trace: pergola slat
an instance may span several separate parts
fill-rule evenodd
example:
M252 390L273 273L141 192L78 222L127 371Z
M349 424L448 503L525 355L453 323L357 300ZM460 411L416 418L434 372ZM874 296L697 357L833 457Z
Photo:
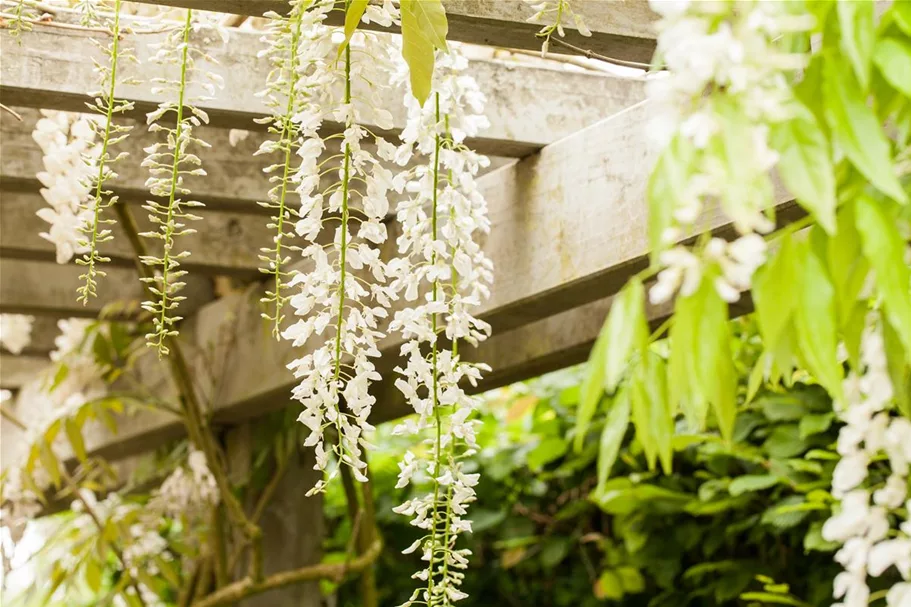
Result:
M59 265L54 263L8 259L0 259L0 312L65 318L70 317L97 317L109 304L134 302L133 310L138 310L138 303L145 299L144 284L140 282L135 269L113 267L104 269L108 275L99 281L98 297L90 299L86 306L77 301L77 289L83 282L78 278L85 270L79 265ZM213 298L211 281L205 277L189 275L184 278L187 284L181 293L187 300L181 303L178 314L185 317Z
M486 112L492 127L476 138L469 138L467 143L482 153L496 156L523 157L642 98L642 82L600 74L536 68L493 61L474 61L469 69L488 99ZM0 90L5 104L85 112L86 92L97 88L92 59L101 55L87 32L36 27L21 46L13 42L5 31L0 34L4 49L4 60L0 66ZM262 47L259 33L233 31L228 43L204 34L196 34L196 43L203 44L219 65L198 66L218 72L226 82L214 100L199 104L209 115L213 126L263 130L252 121L270 113L256 93L264 87L270 66L256 55ZM124 80L133 77L147 81L168 74L168 68L149 62L152 52L148 47L162 34L134 34L126 36L123 45L134 47L141 66L126 63L122 70ZM381 90L380 106L393 112L394 128L390 131L368 124L376 133L392 135L405 126L404 90L386 87ZM136 117L142 118L162 100L145 85L125 85L118 86L118 96L136 101ZM340 126L326 123L327 130L337 130ZM190 86L190 94L200 94L200 89ZM358 99L356 84L353 98Z
M646 0L575 0L572 7L584 20L593 36L585 37L579 34L572 22L565 23L566 42L601 55L623 60L649 63L655 47L653 25L657 17L650 9ZM523 0L443 0L449 24L449 39L475 44L531 50L540 50L541 42L535 35L541 26L526 22L536 12ZM141 0L150 4L207 10L251 16L262 16L266 11L287 12L288 2L284 0ZM341 24L341 12L332 15L335 24ZM362 24L362 28L381 29L374 24ZM560 48L555 45L551 50L559 52Z
M50 360L44 357L25 355L11 355L4 351L0 356L0 389L13 390L18 390L27 382L32 380L50 365ZM3 425L7 425L4 420Z

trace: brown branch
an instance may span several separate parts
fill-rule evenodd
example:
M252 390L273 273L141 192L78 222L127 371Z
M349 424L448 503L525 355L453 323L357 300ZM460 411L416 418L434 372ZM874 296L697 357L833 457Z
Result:
M0 405L0 416L6 419L18 427L22 430L27 430L27 426L16 416L4 406Z
M551 37L551 41L555 44L571 50L590 59L594 59L622 66L644 69L649 69L652 65L645 63L626 60L609 57L577 46L569 43L557 37Z
M4 110L13 116L17 120L21 122L23 119L21 115L4 104L0 103L0 109Z
M341 575L362 572L376 561L382 550L383 544L379 537L373 543L368 550L347 564L343 563L322 563L272 575L259 582L255 582L249 577L225 587L202 600L194 603L192 607L212 607L229 604L251 596L282 587L305 582L326 579L335 580Z
M215 578L216 588L220 588L227 585L229 580L228 576L227 561L227 546L225 545L224 528L224 510L221 504L217 504L212 508L211 528L213 551L213 556L215 563Z
M376 541L377 531L375 521L375 511L372 490L372 485L369 475L369 467L366 471L369 479L361 484L362 490L362 502L358 501L355 483L349 468L342 464L341 469L342 481L346 496L349 517L352 523L352 533L356 538L359 552L363 553ZM363 570L359 581L361 602L362 607L378 607L378 599L375 572L372 567L368 567Z
M202 408L198 398L188 364L179 341L170 337L168 345L170 352L168 358L172 376L182 397L180 400L185 422L191 442L205 454L207 462L215 480L228 515L250 540L254 545L253 573L257 575L256 566L261 567L261 529L248 519L231 488L220 452L210 431L203 417ZM146 278L154 278L154 271L139 260L149 254L139 234L139 229L129 209L121 201L113 205L134 252L134 259L139 273ZM147 283L147 288L151 288L151 283Z

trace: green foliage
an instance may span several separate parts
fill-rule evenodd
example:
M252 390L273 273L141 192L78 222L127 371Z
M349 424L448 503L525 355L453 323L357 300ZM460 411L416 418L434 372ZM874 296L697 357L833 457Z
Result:
M402 29L402 55L409 67L411 85L413 94L422 105L430 95L434 69L436 49L447 50L446 38L448 31L448 24L441 0L401 0L400 5Z

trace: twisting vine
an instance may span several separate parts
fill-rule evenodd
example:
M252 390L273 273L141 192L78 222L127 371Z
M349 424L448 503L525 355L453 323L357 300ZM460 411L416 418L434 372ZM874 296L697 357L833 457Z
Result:
M272 12L265 16L270 19L269 33L264 39L269 46L260 55L267 57L272 65L265 90L260 93L266 100L266 104L274 111L273 115L259 122L269 124L269 132L277 136L277 140L265 140L255 154L280 154L281 162L268 166L264 171L270 175L270 182L274 184L268 193L269 200L258 204L274 211L270 228L276 230L272 247L261 248L260 260L266 264L260 271L271 276L272 285L261 300L268 308L262 316L271 322L273 336L280 338L280 327L284 317L282 311L288 299L283 293L289 273L284 267L291 261L288 252L292 248L286 244L286 238L293 238L293 220L299 216L297 208L289 203L289 197L295 190L293 179L300 171L300 161L295 162L296 152L300 146L300 134L299 115L305 104L304 91L298 85L301 76L300 61L300 46L304 29L304 15L313 0L294 0L287 18Z
M191 96L187 90L199 70L195 66L196 58L214 62L214 58L190 44L190 33L201 29L205 23L193 19L193 11L188 9L183 26L170 32L162 43L155 46L157 52L153 59L157 63L179 66L179 77L154 79L153 92L171 93L176 98L163 101L156 110L146 115L150 132L163 132L166 140L146 148L147 155L142 164L149 168L151 175L146 184L153 196L165 198L165 203L150 199L144 207L157 230L141 233L144 237L161 240L162 246L161 256L143 255L141 261L155 270L155 276L141 278L158 299L143 302L142 307L152 315L153 329L146 337L149 346L156 348L160 356L168 354L167 338L178 335L173 325L182 318L173 314L184 297L178 294L185 284L180 280L187 272L180 269L180 261L190 255L189 251L175 251L175 238L196 232L182 222L200 219L187 210L203 206L201 202L182 199L191 193L184 185L185 176L206 175L198 156L187 151L191 145L209 147L206 143L194 135L194 128L208 122L208 114L195 106L195 102L210 99L216 86L224 86L221 77L211 72L203 73L206 80L198 83L209 96ZM172 114L175 126L164 126L158 121Z
M299 61L299 86L309 101L294 118L303 138L297 153L302 162L293 179L302 204L295 230L308 242L301 255L311 266L310 271L296 273L287 285L298 289L289 301L299 319L282 334L296 346L303 346L313 334L330 333L323 345L288 365L300 381L292 395L305 406L298 420L312 431L304 443L315 448L318 470L329 471L330 452L334 452L340 465L350 466L356 479L364 481L362 453L364 431L371 428L367 421L375 398L368 393L370 382L380 378L371 359L380 356L378 322L386 316L394 294L385 284L387 270L377 247L386 240L387 191L392 186L392 175L364 145L369 140L387 160L395 149L365 126L369 121L383 129L392 127L391 114L381 107L373 86L395 72L391 45L378 35L359 33L338 43L323 22L336 4L322 0L305 13ZM329 119L343 124L343 131L323 138L319 131ZM322 245L320 238L328 221L339 222L331 242ZM332 426L338 441L328 452L324 445L324 430ZM392 21L391 7L375 8L371 18ZM341 144L340 151L321 159L329 141ZM338 179L321 191L320 179L335 174ZM322 479L310 492L321 491L328 479ZM369 270L372 281L356 275ZM331 479L339 470L335 466L328 475ZM360 96L355 104L354 87ZM324 218L324 209L334 215Z
M104 26L111 32L111 40L106 46L93 39L94 43L101 48L107 57L107 63L96 63L95 70L100 77L100 90L92 94L94 102L88 106L103 116L103 120L90 122L99 140L100 151L97 159L93 159L92 168L98 170L91 182L92 194L82 203L87 221L79 226L85 237L79 242L85 253L76 263L85 267L85 271L79 278L84 282L78 289L79 299L85 306L90 298L97 296L97 277L106 275L95 265L111 261L98 252L99 245L112 240L111 230L101 226L110 225L115 221L103 217L103 211L117 202L118 197L105 187L105 183L116 176L110 166L128 155L125 151L113 157L109 148L124 140L132 129L131 125L114 123L115 114L121 114L134 108L134 102L115 99L118 67L123 60L136 60L132 51L121 46L121 0L114 0L113 15L105 20ZM86 0L82 3L85 8L84 18L91 21L98 18L95 2Z
M448 605L467 596L459 588L470 551L454 548L459 534L470 529L466 507L473 500L478 475L465 473L459 460L475 448L474 425L468 418L478 403L458 385L464 380L476 385L487 365L467 363L459 358L459 341L475 345L488 336L490 327L468 312L488 296L492 275L491 263L474 240L475 234L489 231L485 202L473 178L488 161L464 146L465 135L474 135L488 123L482 114L484 99L472 77L463 74L468 61L455 50L440 57L435 92L423 106L413 99L409 100L409 122L403 134L403 160L414 150L430 159L407 173L407 190L415 194L398 204L397 216L403 230L398 239L399 252L406 256L390 266L395 285L409 301L417 300L422 289L424 302L397 313L390 326L407 340L400 351L408 364L395 370L403 376L395 383L419 416L397 427L395 432L424 435L429 461L423 462L410 450L400 465L399 488L427 473L432 489L424 496L409 500L394 510L413 518L412 524L428 532L404 552L409 553L420 548L428 567L413 576L427 585L414 591L406 605ZM444 337L452 344L447 348L441 341Z

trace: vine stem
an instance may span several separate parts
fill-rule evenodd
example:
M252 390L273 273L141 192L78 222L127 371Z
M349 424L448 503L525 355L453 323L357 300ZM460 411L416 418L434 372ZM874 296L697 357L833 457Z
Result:
M189 37L192 21L192 10L187 10L187 17L184 25L180 85L176 112L175 141L172 164L171 181L168 204L168 211L165 223L165 236L162 259L163 263L161 279L161 309L159 314L158 341L159 358L161 357L163 342L168 331L165 327L168 299L168 278L170 270L170 254L173 244L172 225L179 173L181 144L184 124L183 119L183 113L185 97L189 46Z
M94 281L95 263L98 257L97 248L97 241L101 204L102 190L104 183L105 169L111 130L113 122L113 114L115 103L114 97L115 93L118 61L121 0L115 0L114 11L114 19L112 31L113 39L111 50L110 80L107 101L106 121L97 177L94 198L91 241L86 273L86 283L82 289L81 299L84 306L88 304L90 290L95 295Z

